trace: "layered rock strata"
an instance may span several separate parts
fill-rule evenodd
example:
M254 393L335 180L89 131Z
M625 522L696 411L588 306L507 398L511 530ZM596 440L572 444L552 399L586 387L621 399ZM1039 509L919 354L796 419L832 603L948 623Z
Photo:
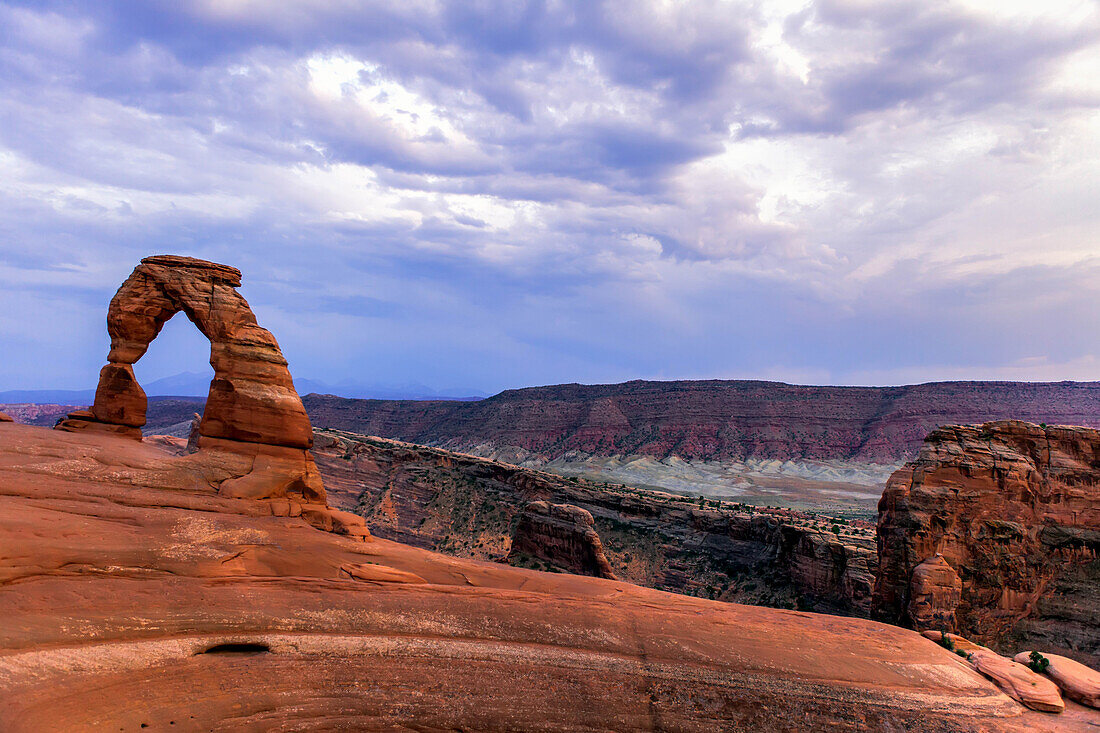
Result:
M977 423L1006 418L1100 427L1100 382L1071 383L945 382L893 387L830 387L793 385L774 382L712 380L656 382L639 380L619 384L597 385L568 384L510 390L479 401L356 400L324 395L309 395L304 399L314 424L483 455L515 463L520 458L547 461L574 452L596 456L648 456L720 461L749 459L808 460L845 459L885 465L914 458L928 432L944 424Z
M918 628L947 628L996 648L1001 645L1046 647L1095 665L1100 662L1100 467L1100 431L1075 427L1049 427L1014 421L1000 421L977 426L947 426L930 433L917 459L892 475L880 503L878 530L879 568L872 605L877 618Z
M512 538L509 559L513 564L525 558L534 558L571 573L611 579L615 576L607 559L591 513L579 507L567 504L552 504L545 501L536 501L528 504L522 512Z
M191 258L167 255L144 258L110 301L107 323L111 344L107 365L102 368L93 406L71 413L56 428L68 431L94 430L139 439L146 420L147 397L135 378L132 365L140 359L168 320L181 311L210 341L214 376L193 447L244 454L253 460L249 473L226 481L222 490L235 497L268 498L299 496L308 503L324 504L324 487L308 450L312 443L311 425L295 389L285 359L272 333L260 327L245 299L235 289L241 285L241 273L233 267Z
M591 514L611 571L620 579L663 590L731 601L859 615L868 614L876 559L872 536L860 529L836 527L824 519L781 510L761 510L734 503L693 498L556 475L435 448L323 429L316 433L314 453L334 506L362 514L375 535L459 556L501 561L509 556L515 530L530 501L573 505ZM552 564L562 568L575 564L567 550Z
M1024 665L1004 657L990 650L978 649L968 655L969 662L977 671L990 679L1009 696L1034 710L1052 713L1061 713L1065 708L1059 689L1052 681L1037 674Z

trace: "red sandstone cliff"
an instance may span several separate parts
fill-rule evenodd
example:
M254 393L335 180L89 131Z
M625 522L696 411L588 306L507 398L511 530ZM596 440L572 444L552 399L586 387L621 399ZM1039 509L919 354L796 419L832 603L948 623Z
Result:
M521 565L527 559L549 563L552 568L560 568L571 573L612 579L616 577L605 555L600 537L594 527L594 519L590 513L582 508L566 504L552 504L545 501L535 501L529 503L521 513L513 535L508 559L512 564Z
M484 454L487 449L519 448L547 460L575 450L597 455L635 454L717 460L755 458L802 459L845 459L889 463L913 457L926 434L941 425L1011 418L1042 422L1100 427L1100 383L943 382L899 387L809 387L770 382L709 380L666 382L636 381L613 385L563 385L510 390L477 402L432 402L357 400L314 394L303 399L314 425Z
M1100 656L1100 431L1077 427L1045 427L1017 421L1001 421L978 426L948 426L930 433L917 459L892 475L881 500L878 533L879 571L872 605L878 618L922 628L946 628L993 645L1011 640L1057 650L1096 665Z

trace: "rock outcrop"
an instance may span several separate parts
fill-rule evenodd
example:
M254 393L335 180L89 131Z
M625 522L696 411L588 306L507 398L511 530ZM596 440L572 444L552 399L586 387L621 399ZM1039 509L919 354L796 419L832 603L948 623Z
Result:
M938 553L931 558L922 562L914 568L911 576L909 594L908 615L917 629L956 629L955 610L960 602L962 586L959 576L941 554Z
M930 433L917 459L892 475L881 500L878 533L879 568L872 605L878 618L919 628L943 626L991 646L1044 646L1093 664L1100 662L1100 446L1100 431L1075 427L1049 427L1014 421L1004 421L975 426L947 426ZM956 596L954 572L961 582Z
M166 255L144 258L110 301L107 323L111 344L107 365L102 368L93 406L72 413L56 427L66 431L96 430L139 439L146 420L147 398L134 376L132 365L142 357L167 320L182 311L210 341L214 376L193 447L244 454L253 458L249 473L224 481L221 491L239 498L280 498L297 495L308 503L325 503L324 488L308 450L312 443L312 429L275 337L259 325L245 299L235 289L241 285L241 273L232 267L186 257Z
M3 412L0 412L0 422L14 422L13 418L12 418Z
M600 537L595 529L592 514L582 508L567 504L552 504L545 501L536 501L528 504L520 515L512 540L509 558L513 563L524 556L544 561L554 567L576 574L612 579L616 578L605 555Z
M979 649L969 653L968 659L975 670L989 678L1009 696L1034 710L1052 713L1061 713L1065 707L1057 686L1050 680L1037 674L1024 665L1005 658L992 651Z
M745 731L778 730L895 731L907 727L937 733L976 730L1018 732L1085 730L1080 708L1055 717L1029 711L1008 698L956 656L912 632L863 620L744 606L668 594L616 581L540 572L444 556L381 539L365 542L313 529L279 500L241 500L218 494L211 484L237 469L214 462L242 459L241 454L207 451L179 456L156 446L93 430L64 432L3 422L0 429L0 549L0 600L0 727L7 733L65 730L608 730Z
M1088 707L1100 708L1100 673L1074 660L1058 655L1043 652L1041 656L1047 660L1047 666L1044 671L1062 691L1066 697ZM1022 651L1013 658L1019 664L1028 664L1031 660L1032 651Z
M784 510L759 509L735 503L694 498L557 475L440 449L329 430L316 432L314 454L334 506L362 514L375 535L462 557L501 561L509 556L515 528L530 501L575 505L590 514L612 572L619 579L667 591L722 600L857 615L868 615L876 556L870 532L845 526L834 534L827 519ZM562 568L573 564L569 550L554 565Z

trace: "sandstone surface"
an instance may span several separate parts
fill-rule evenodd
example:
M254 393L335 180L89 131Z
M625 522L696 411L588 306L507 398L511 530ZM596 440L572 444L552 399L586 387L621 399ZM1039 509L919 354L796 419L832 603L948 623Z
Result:
M13 422L13 419L9 416L3 412L0 412L0 422Z
M1065 707L1057 686L1048 679L1032 671L1024 665L1008 659L992 651L978 649L970 652L968 658L972 666L979 672L988 677L1011 697L1034 710L1061 714Z
M949 632L927 630L922 632L923 636L955 650L967 653L981 650L984 651L993 651L986 647L975 643L965 638ZM948 644L944 644L945 638Z
M1067 697L1081 704L1094 708L1100 708L1100 673L1074 660L1058 655L1043 652L1042 656L1048 660L1049 664L1044 673L1052 679ZM1017 663L1026 664L1030 661L1031 651L1022 651L1013 658Z
M955 611L960 601L962 586L959 576L942 555L938 554L920 563L913 569L910 582L908 614L915 627L922 629L937 628L956 628Z
M600 537L595 529L592 515L582 508L567 504L554 504L544 501L536 501L528 503L520 515L512 539L508 559L514 564L526 557L549 563L553 567L577 574L612 579L616 578L605 555Z
M312 441L311 426L294 387L284 358L272 334L259 326L246 300L235 290L241 283L240 271L227 266L186 257L168 255L144 258L110 301L107 323L112 342L107 365L102 369L90 420L80 414L80 429L97 424L138 428L145 424L146 396L133 377L132 365L141 358L166 321L182 311L211 342L211 363L214 373L200 431L203 437L308 449Z
M743 606L673 595L614 581L540 572L452 558L381 539L367 540L318 530L290 511L292 502L220 496L216 483L239 470L240 454L204 450L181 456L131 439L94 431L67 433L3 422L0 426L0 718L5 731L84 730L300 730L304 729L527 730L806 730L1041 731L1089 729L1082 707L1054 717L1028 711L1005 696L957 657L911 631L863 620Z
M893 475L881 499L878 533L879 568L873 603L877 618L923 628L940 625L999 650L1041 645L1093 665L1100 663L1100 437L1100 431L1077 427L1048 427L1016 421L1001 421L978 426L948 426L930 433L917 459ZM939 575L933 576L917 569L939 553ZM961 588L957 598L943 562L959 575Z

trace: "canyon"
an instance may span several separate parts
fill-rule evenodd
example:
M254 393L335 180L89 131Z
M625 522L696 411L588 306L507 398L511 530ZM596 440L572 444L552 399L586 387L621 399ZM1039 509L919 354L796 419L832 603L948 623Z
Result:
M374 535L456 556L486 560L524 562L525 556L535 561L529 568L577 572L571 552L556 561L546 552L513 554L513 537L530 519L528 506L533 502L569 507L590 517L609 572L619 579L662 590L725 601L868 616L877 560L872 525L781 509L763 509L733 502L692 498L575 477L569 478L442 449L318 428L313 452L333 506L362 515ZM524 541L554 548L562 543L561 528ZM548 521L535 525L548 531Z
M315 425L481 454L515 463L530 459L549 461L573 452L596 456L635 455L705 461L758 459L783 461L846 460L887 465L913 459L926 435L940 425L980 423L1001 419L1100 427L1100 383L941 382L899 387L816 387L754 381L636 381L613 385L562 385L511 390L474 402L427 402L359 400L308 394L303 402Z
M925 436L940 425L979 423L1000 419L1100 427L1100 383L941 382L897 387L815 387L756 381L699 380L662 382L636 381L610 385L562 385L509 390L483 400L468 403L353 400L314 394L303 398L313 424L455 450L526 467L640 487L855 517L872 518L887 478L916 454Z
M78 730L293 730L313 728L452 730L897 730L904 720L926 731L1088 731L1094 713L1069 700L1060 716L1032 711L1016 703L957 656L912 631L859 619L755 607L675 595L612 580L535 571L439 554L382 538L340 534L286 513L284 500L224 497L212 483L211 450L178 456L161 446L97 430L67 432L5 422L0 424L0 671L0 720L5 731Z

